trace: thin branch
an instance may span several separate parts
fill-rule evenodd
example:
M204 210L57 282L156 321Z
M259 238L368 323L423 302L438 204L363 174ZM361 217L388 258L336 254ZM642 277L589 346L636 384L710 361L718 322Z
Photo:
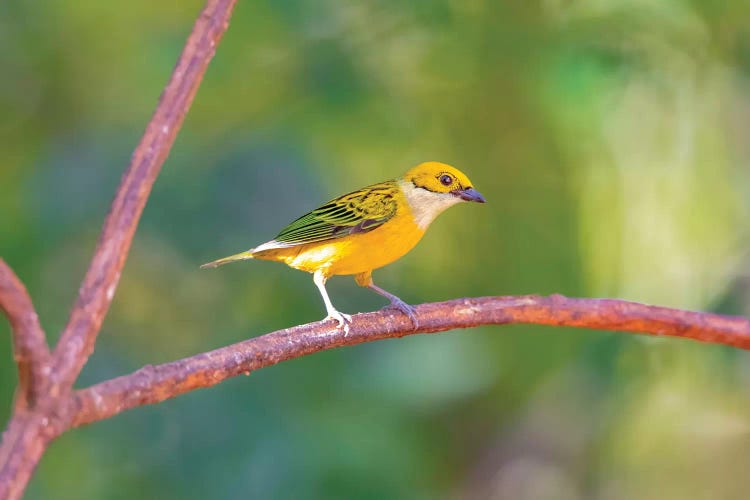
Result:
M130 164L123 177L106 220L92 261L80 288L77 301L54 353L53 375L56 380L52 391L58 393L71 387L94 348L96 337L113 298L128 251L140 217L158 173L167 157L218 43L226 30L236 0L208 0L191 33L169 81L161 96L159 104L132 156Z
M113 298L138 221L159 171L168 154L214 52L228 25L236 0L208 0L195 24L170 79L161 96L157 107L123 177L103 227L92 261L81 286L69 320L50 359L50 370L37 406L31 412L15 411L2 438L0 449L0 499L20 498L38 462L51 440L70 428L69 393L78 375L93 351L97 335ZM11 305L11 321L19 317L15 301Z
M18 403L22 409L33 406L49 366L50 354L45 335L30 297L24 285L2 258L0 258L0 308L5 314L11 326L13 342L13 351L14 359L17 365L19 381Z
M126 410L144 405L157 403L192 390L213 386L228 378L323 350L377 340L421 333L430 333L482 325L531 324L566 326L678 337L750 349L750 319L679 310L609 299L577 299L554 295L549 297L532 296L461 299L417 306L419 328L413 331L411 321L400 313L388 310L356 315L348 335L332 328L331 322L317 322L274 332L226 347L166 364L145 367L131 374L110 380L75 392L71 403L75 414L72 423L74 427L111 417Z

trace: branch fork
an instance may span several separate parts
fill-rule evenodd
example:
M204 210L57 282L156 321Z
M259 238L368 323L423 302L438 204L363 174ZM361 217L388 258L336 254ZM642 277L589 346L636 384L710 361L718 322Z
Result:
M208 0L195 24L153 115L121 181L105 223L95 252L67 324L52 355L31 302L22 284L4 261L0 260L0 306L10 321L13 338L14 354L19 374L19 388L15 410L0 445L0 498L20 498L35 467L51 440L69 427L71 415L65 402L81 370L93 351L96 338L110 305L141 214L160 169L167 157L217 46L227 28L236 0Z

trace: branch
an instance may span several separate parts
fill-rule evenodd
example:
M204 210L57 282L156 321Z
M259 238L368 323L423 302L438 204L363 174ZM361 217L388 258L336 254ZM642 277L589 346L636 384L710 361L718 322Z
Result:
M53 393L58 393L71 387L94 349L96 337L113 298L128 251L140 217L156 177L168 155L217 45L226 29L236 0L208 0L191 33L157 107L122 179L106 220L93 258L79 291L78 298L55 350L53 372L54 380Z
M417 306L419 328L413 331L411 322L400 313L388 310L356 315L348 336L339 330L332 330L331 322L317 322L274 332L226 347L166 364L145 367L131 374L110 380L75 392L71 403L74 415L71 425L75 427L111 417L126 410L144 405L157 403L192 390L213 386L228 378L327 349L420 333L431 333L483 325L534 324L578 327L680 337L750 350L750 319L679 310L609 299L577 299L554 295L549 297L532 296L461 299Z
M49 368L50 354L45 335L40 323L32 302L24 285L2 258L0 258L0 308L5 314L11 326L13 342L13 356L17 365L19 382L18 403L23 410L33 406L42 383L45 379L45 373Z
M93 350L97 335L114 295L136 227L154 182L170 150L208 65L226 28L236 0L208 0L196 22L156 109L121 181L101 233L92 261L81 286L68 322L49 362L51 366L40 395L38 404L33 412L15 411L2 438L0 449L0 499L20 498L38 462L51 440L70 428L71 415L66 404L70 390ZM12 322L24 317L22 324L32 318L31 324L39 324L35 316L22 315L18 311L33 310L3 297L3 305Z

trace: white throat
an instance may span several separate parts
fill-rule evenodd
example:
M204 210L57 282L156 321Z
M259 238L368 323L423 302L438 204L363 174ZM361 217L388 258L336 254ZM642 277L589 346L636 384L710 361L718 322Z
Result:
M413 183L399 179L399 185L402 191L405 195L413 215L416 223L420 229L425 230L438 215L451 206L464 201L457 197L448 193L437 193L421 188L416 187Z

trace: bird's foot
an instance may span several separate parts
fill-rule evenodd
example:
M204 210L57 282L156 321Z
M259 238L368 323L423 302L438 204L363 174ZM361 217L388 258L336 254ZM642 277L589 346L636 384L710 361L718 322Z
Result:
M350 330L350 325L352 321L352 316L341 312L336 310L329 311L327 316L324 320L330 319L337 322L337 328L343 328L345 337L347 336Z
M418 329L419 323L416 314L416 308L408 304L400 299L396 298L397 299L392 299L390 304L384 307L383 309L396 309L402 312L408 316L413 324L414 330Z

